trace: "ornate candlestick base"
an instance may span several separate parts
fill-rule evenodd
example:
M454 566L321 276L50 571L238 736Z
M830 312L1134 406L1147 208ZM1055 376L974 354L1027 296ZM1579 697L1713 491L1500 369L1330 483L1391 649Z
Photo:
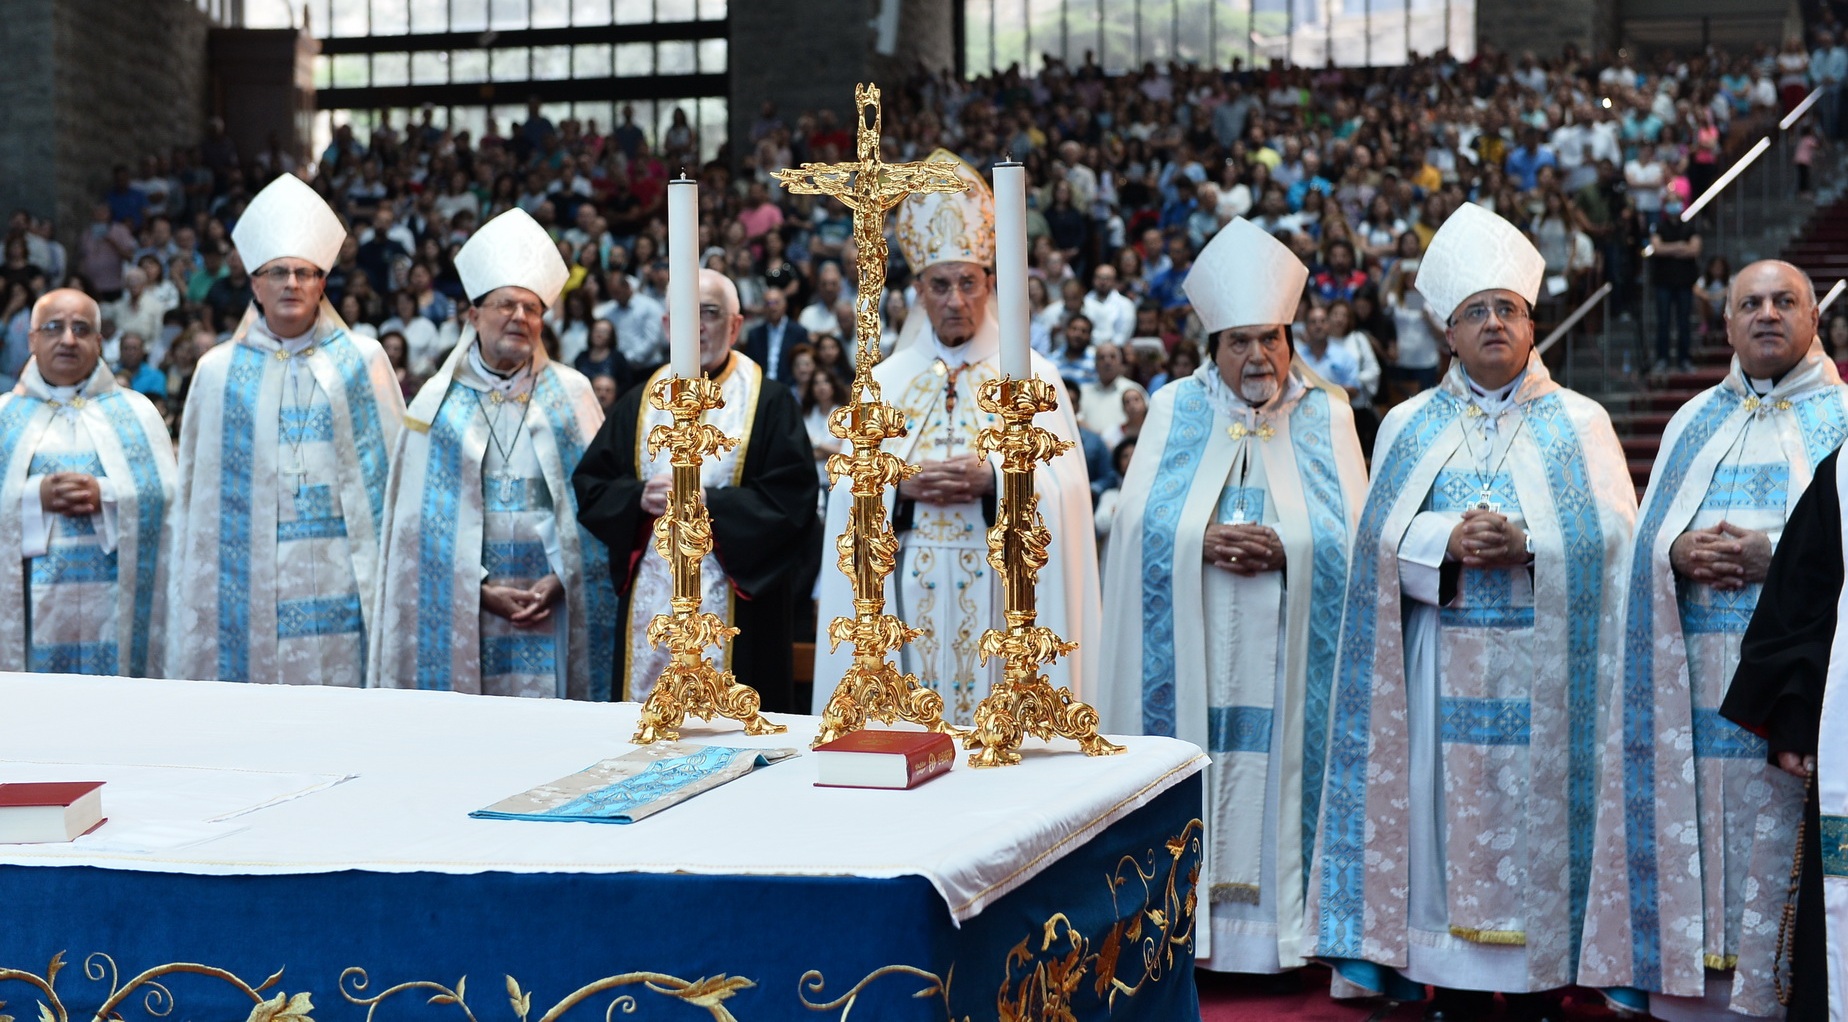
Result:
M1002 454L1003 488L994 524L988 532L988 562L1003 580L1007 630L988 629L980 639L979 652L984 663L996 655L1003 659L1003 676L976 710L974 731L964 738L965 748L976 749L968 761L976 768L1019 763L1019 748L1025 734L1048 740L1055 736L1077 740L1086 756L1110 755L1124 751L1097 734L1098 712L1063 688L1055 690L1039 667L1078 648L1036 622L1036 586L1039 570L1047 564L1050 535L1038 511L1033 482L1034 464L1052 459L1073 445L1032 424L1034 414L1058 408L1056 387L1043 379L1006 377L981 384L977 397L980 408L1002 417L1002 427L983 429L977 440L978 454Z
M673 425L656 425L646 441L651 457L664 448L671 450L672 487L668 511L654 522L655 550L668 561L673 582L672 613L654 616L645 633L652 646L666 645L673 654L643 707L637 732L631 740L638 745L679 738L678 728L690 714L708 722L715 716L742 721L748 735L776 734L787 729L762 717L760 695L704 656L706 646L723 644L739 632L714 615L702 612L701 562L712 547L711 527L700 484L700 469L705 456L737 446L738 440L699 420L704 411L723 406L718 383L704 378L665 377L656 384L649 397L652 407L672 414Z
M830 418L830 433L853 444L853 453L832 455L827 463L831 479L851 478L853 502L846 531L836 540L839 570L853 580L855 617L835 617L828 626L831 650L845 641L854 645L854 661L824 708L822 726L812 744L817 746L863 728L873 718L889 724L900 718L941 733L961 734L942 720L943 701L940 694L919 684L915 675L902 673L887 657L919 633L885 610L884 583L895 567L899 541L889 526L882 493L919 470L880 448L885 439L905 436L904 414L882 401L878 385L866 374L856 385L857 403L837 408Z

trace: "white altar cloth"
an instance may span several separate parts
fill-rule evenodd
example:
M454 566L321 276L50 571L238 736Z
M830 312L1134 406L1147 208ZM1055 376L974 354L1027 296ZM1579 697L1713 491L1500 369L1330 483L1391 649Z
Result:
M757 771L634 825L470 820L468 812L630 750L639 706L489 697L451 693L0 674L0 781L46 779L44 763L71 764L66 779L89 780L85 767L110 767L104 805L113 822L89 838L62 845L0 845L0 865L84 865L112 869L216 875L316 873L338 871L481 873L681 872L713 875L922 876L937 889L958 924L1026 882L1065 853L1203 768L1208 758L1193 745L1162 737L1116 738L1128 751L1112 757L1085 758L1072 742L1027 741L1020 766L975 771L961 753L953 771L910 791L815 788L814 717L769 715L790 728L786 734L751 738L729 721L689 721L684 740L747 747L797 747L804 755ZM126 847L109 829L197 826L201 820L121 817L115 807L149 804L131 788L161 785L176 767L271 772L288 799L235 817L232 830L183 847ZM348 780L302 793L303 774Z

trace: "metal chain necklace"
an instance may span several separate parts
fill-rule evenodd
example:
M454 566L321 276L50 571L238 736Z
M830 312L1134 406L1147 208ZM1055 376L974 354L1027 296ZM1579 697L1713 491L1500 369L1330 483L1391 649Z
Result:
M507 401L496 392L493 411L489 411L481 396L482 391L471 388L478 409L486 421L494 449L500 460L501 474L491 477L497 480L499 490L498 499L503 506L513 504L522 481L513 474L512 456L517 451L525 419L530 408L528 395L520 395L510 400L520 406L520 416L515 425L514 434L510 443L503 446L499 438L497 424L501 409Z
M1464 441L1471 460L1472 470L1479 484L1478 500L1473 509L1497 513L1501 512L1501 504L1491 500L1494 482L1511 452L1525 423L1526 411L1522 406L1515 430L1509 435L1509 439L1500 457L1486 475L1481 471L1485 460L1477 456L1470 438L1471 430L1466 422L1463 431ZM1468 406L1475 414L1465 414L1469 418L1487 417L1487 413L1482 411L1479 405L1472 403ZM1489 452L1493 453L1493 443L1491 439Z

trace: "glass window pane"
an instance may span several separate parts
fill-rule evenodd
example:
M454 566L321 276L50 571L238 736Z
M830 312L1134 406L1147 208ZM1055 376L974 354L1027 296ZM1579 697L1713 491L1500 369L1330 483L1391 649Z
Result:
M1137 27L1135 5L1119 2L1105 4L1102 22L1103 44L1100 62L1106 71L1118 72L1139 68L1140 64L1137 57Z
M1213 55L1214 67L1231 68L1236 59L1242 68L1250 65L1252 23L1249 17L1249 0L1235 0L1228 4L1211 5L1211 13L1215 51Z
M314 59L314 83L317 90L330 88L332 83L332 58L326 55L317 55Z
M468 132L472 141L480 139L484 135L488 111L487 107L456 107L449 111L449 126L459 135L464 131Z
M375 87L403 86L409 83L409 53L378 53L373 55L371 84Z
M655 20L654 11L654 0L615 0L615 21L619 24L642 24L651 23Z
M481 83L489 80L489 63L488 52L484 50L461 50L450 53L450 71L452 83L463 84Z
M436 33L448 31L448 0L410 0L410 32L415 33Z
M677 74L692 74L695 69L695 56L693 43L689 41L666 41L658 44L656 62L658 74L666 75Z
M1025 61L1025 7L1025 0L993 0L995 32L995 49L994 66L1000 70Z
M715 158L728 136L728 100L723 97L708 97L698 100L698 124L699 152L701 161Z
M371 8L371 34L376 36L383 35L401 35L408 32L409 14L408 0L370 0Z
M651 43L628 43L615 45L615 72L617 76L622 77L649 75L654 73L654 49Z
M449 81L448 56L447 51L420 51L411 54L411 84L418 85L445 84Z
M655 0L655 22L681 22L695 20L696 0Z
M311 152L317 160L331 144L333 125L333 112L325 110L315 111L310 137Z
M1153 62L1160 66L1172 59L1175 27L1173 5L1169 0L1144 0L1141 4L1141 48L1139 59L1142 63Z
M329 35L330 19L330 13L329 0L307 0L304 14L311 32L316 38L324 38Z
M490 27L496 30L510 30L526 28L528 19L528 0L490 0Z
M1210 65L1213 59L1210 48L1213 44L1212 5L1211 0L1181 0L1178 6L1179 49L1176 54L1180 60L1205 66Z
M333 66L330 87L335 88L347 88L364 87L369 84L369 76L367 54L343 54L332 57Z
M522 47L497 49L492 52L492 62L489 81L500 82L516 82L528 80L530 76L529 49Z
M488 0L449 0L451 21L450 30L457 32L479 32L488 29Z
M572 76L571 46L547 46L532 48L532 77L536 80L566 80Z
M573 47L573 78L601 78L610 77L612 73L612 58L610 44L591 44Z
M1029 0L1028 9L1030 20L1029 31L1031 50L1028 54L1028 70L1036 75L1044 66L1044 58L1047 54L1058 59L1064 59L1065 45L1061 27L1061 15L1064 5L1060 0Z
M531 0L531 28L549 28L568 27L571 23L571 0Z
M592 27L610 24L612 20L612 0L574 0L572 7L572 25L583 27Z
M699 18L703 20L722 20L728 17L728 0L698 0Z
M1261 68L1267 66L1272 59L1288 59L1290 18L1287 7L1289 0L1254 0L1254 40L1256 53L1254 65Z
M253 29L283 29L296 27L294 21L296 15L294 4L272 4L249 5L244 13L241 27Z
M363 36L369 34L368 25L368 13L366 0L331 0L329 35L338 37Z
M723 38L700 40L697 45L698 53L698 69L701 74L721 74L727 72L728 40Z
M613 124L614 104L606 101L577 102L572 105L573 117L581 122L585 133L607 134Z
M990 24L989 13L994 0L968 0L965 6L965 47L964 62L969 75L974 76L986 74L992 69L990 42Z

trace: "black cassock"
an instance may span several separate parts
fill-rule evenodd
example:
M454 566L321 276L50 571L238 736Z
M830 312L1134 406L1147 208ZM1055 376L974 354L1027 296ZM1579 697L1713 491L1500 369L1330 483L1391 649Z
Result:
M796 590L800 580L814 580L820 555L822 524L817 514L819 485L813 451L795 399L785 386L767 378L762 382L739 485L705 490L714 539L714 553L737 591L733 623L741 632L732 641L732 669L736 678L759 691L764 711L794 712L793 673L794 612L798 601L808 600L809 592ZM641 496L646 480L638 477L636 428L647 386L629 389L612 407L597 437L588 447L573 476L581 524L608 546L610 568L618 599L614 677L624 679L629 640L625 626L629 618L634 565L639 555L652 556L652 517L641 511Z
M1773 767L1780 752L1814 754L1844 572L1840 499L1837 490L1838 450L1819 463L1814 478L1794 508L1777 545L1757 606L1742 640L1741 659L1720 713L1767 740ZM1817 795L1810 790L1805 809L1803 864L1797 903L1795 942L1790 974L1795 984L1788 1015L1791 1021L1828 1018L1825 929ZM1773 876L1769 882L1782 883L1784 876Z

